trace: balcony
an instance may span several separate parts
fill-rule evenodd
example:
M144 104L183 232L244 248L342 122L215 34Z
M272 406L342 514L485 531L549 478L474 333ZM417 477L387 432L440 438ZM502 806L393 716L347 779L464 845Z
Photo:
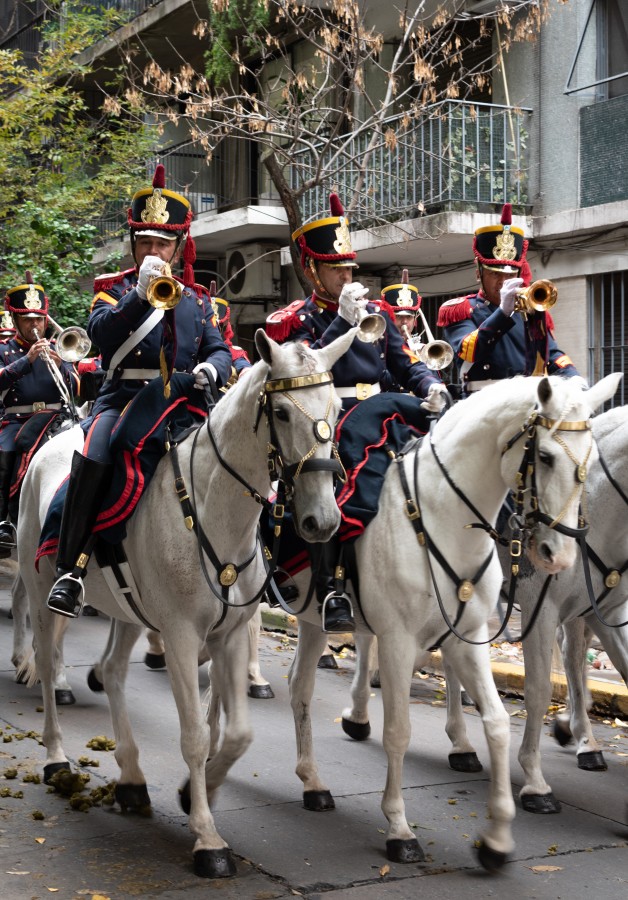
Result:
M529 164L527 142L531 110L490 104L453 101L444 101L427 109L424 116L418 121L400 117L388 120L366 168L364 187L351 214L352 225L362 228L436 212L451 210L489 211L493 207L507 201L524 208L529 206L528 187ZM304 221L315 219L328 206L329 190L336 190L348 206L360 174L359 163L367 148L372 134L365 132L354 137L344 136L324 150L323 165L337 155L337 160L329 169L324 183L309 191L300 201ZM314 172L320 162L316 151L304 151L293 156L292 187L296 188Z

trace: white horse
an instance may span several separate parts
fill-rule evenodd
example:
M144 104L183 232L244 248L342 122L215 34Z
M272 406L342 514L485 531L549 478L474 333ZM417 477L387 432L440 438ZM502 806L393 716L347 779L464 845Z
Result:
M628 568L628 547L627 502L621 488L628 486L628 407L623 406L602 414L592 420L592 432L618 490L608 478L598 458L592 461L587 482L587 505L590 528L587 543L604 564L604 571L590 564L595 598L605 594L600 604L601 615L610 624L604 625L591 610L579 551L574 570L551 579L531 633L524 638L526 723L519 758L526 777L520 793L523 810L536 813L560 812L560 803L543 777L540 750L540 735L544 717L551 699L551 676L552 654L557 624L568 687L569 710L557 716L554 725L554 735L562 746L575 740L579 769L604 770L606 766L602 752L593 734L587 713L589 698L586 675L586 652L592 632L596 634L624 681L628 683L628 628L615 626L628 621L628 579L612 575ZM372 635L356 636L356 673L352 689L352 706L343 711L343 730L355 740L366 740L370 734L368 706L370 676L375 666ZM481 771L482 767L475 750L469 741L460 699L459 683L445 657L448 713L446 729L452 743L449 762L453 769L464 773ZM523 629L528 625L547 578L546 573L537 570L519 580L516 599L521 608ZM500 556L507 579L511 560L507 551L500 549ZM605 579L614 586L607 589Z
M328 540L340 523L333 489L333 444L329 441L340 406L331 378L331 367L353 341L355 329L326 348L314 352L300 343L279 346L258 330L255 341L262 360L218 402L207 423L181 442L178 449L179 465L192 502L197 534L187 529L175 489L171 460L162 458L136 512L128 522L124 546L139 597L137 602L144 618L162 633L168 650L169 675L181 725L181 750L190 774L190 828L195 836L194 872L205 877L226 877L236 872L232 854L215 827L208 800L252 740L246 694L248 646L247 623L256 606L251 602L266 584L266 559L257 534L263 499L270 494L270 471L274 465L287 486L296 526L306 541ZM43 559L37 572L34 564L40 530L54 488L69 470L70 453L58 464L54 440L36 456L23 488L18 536L19 566L29 598L37 668L44 700L43 742L46 748L45 782L58 770L69 767L54 699L55 631L62 620L47 609L46 600L54 575L52 559ZM120 775L115 795L123 809L143 808L150 802L127 712L124 691L129 655L144 626L123 599L110 591L93 559L86 582L88 603L115 618L115 639L102 667L103 683L109 699ZM197 663L200 649L208 642L227 713L225 735L218 753L208 762L210 738L199 697Z
M355 544L359 583L348 588L355 598L359 586L359 603L355 609L359 633L377 635L384 714L383 741L388 760L388 774L381 807L388 821L386 841L388 859L399 862L416 862L424 858L417 839L407 823L401 789L402 765L410 737L408 702L412 675L419 653L440 644L444 657L480 709L491 761L490 814L480 841L479 860L490 871L500 867L513 847L511 823L515 810L509 775L509 720L494 685L489 658L487 621L496 603L503 577L490 532L509 490L525 489L526 510L535 492L531 545L536 564L553 574L573 565L576 547L569 530L578 526L578 508L588 462L595 456L589 421L592 411L614 393L620 376L611 376L587 391L562 378L520 378L490 386L449 410L435 426L430 437L390 466L381 493L378 513ZM310 810L333 809L334 800L318 773L313 751L310 705L317 661L326 639L316 610L301 610L298 644L289 679L297 739L297 774L304 784L303 805ZM295 613L307 594L309 571L294 578L302 601L295 600ZM530 475L529 465L534 467L535 491L521 481ZM400 469L405 475L407 487L402 487ZM361 682L368 692L368 677ZM468 529L470 523L485 525Z

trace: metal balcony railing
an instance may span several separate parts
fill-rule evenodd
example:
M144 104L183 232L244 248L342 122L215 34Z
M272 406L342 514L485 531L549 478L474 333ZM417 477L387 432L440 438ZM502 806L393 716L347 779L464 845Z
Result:
M531 110L497 105L462 101L445 101L428 108L420 119L414 121L402 116L387 120L364 169L364 186L351 213L352 225L366 226L410 217L424 211L431 212L447 209L479 208L508 201L520 206L529 205L527 140ZM322 169L328 169L324 182L311 190L301 200L302 217L306 222L315 218L327 207L330 190L336 190L347 204L353 195L361 172L361 164L373 134L366 131L353 136L339 138L333 146L324 150ZM318 153L308 150L294 155L291 180L292 187L296 188L311 176L319 164ZM342 147L336 161L330 162Z

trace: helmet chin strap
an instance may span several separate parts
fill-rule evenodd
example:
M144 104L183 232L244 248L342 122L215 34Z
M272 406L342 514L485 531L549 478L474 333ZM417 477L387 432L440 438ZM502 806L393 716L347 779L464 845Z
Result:
M327 299L338 303L338 298L333 297L322 284L318 275L315 261L310 258L308 261L308 268L316 289L316 293L323 299Z

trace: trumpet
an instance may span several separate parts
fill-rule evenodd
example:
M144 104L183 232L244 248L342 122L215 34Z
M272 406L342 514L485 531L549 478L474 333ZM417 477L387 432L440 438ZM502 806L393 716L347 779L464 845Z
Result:
M452 348L447 342L434 339L423 312L419 306L418 312L423 325L423 332L419 335L410 335L407 325L403 325L404 335L411 350L416 353L427 368L433 371L444 369L451 363L454 357L454 352ZM420 337L424 334L427 342L422 342Z
M357 334L358 339L367 343L374 343L382 338L386 330L386 321L383 316L377 313L369 313L364 310L358 310L357 319L356 323L359 327Z
M57 353L63 361L72 363L80 361L88 354L91 344L86 331L78 326L72 326L63 330L48 314L48 320L53 329L53 335L56 334L57 348ZM70 409L74 409L74 399L70 390L63 379L62 375L50 354L48 349L44 349L40 355L48 370L60 394L61 399ZM34 335L36 340L41 339L35 328Z
M151 279L147 288L147 299L150 305L157 309L161 309L165 310L174 308L180 301L182 294L182 287L180 283L172 277L170 264L165 263L162 267L161 274Z
M515 297L515 311L522 313L525 316L534 312L542 312L550 309L557 303L557 290L555 286L552 282L545 280L539 280L532 283L529 287L517 291Z

